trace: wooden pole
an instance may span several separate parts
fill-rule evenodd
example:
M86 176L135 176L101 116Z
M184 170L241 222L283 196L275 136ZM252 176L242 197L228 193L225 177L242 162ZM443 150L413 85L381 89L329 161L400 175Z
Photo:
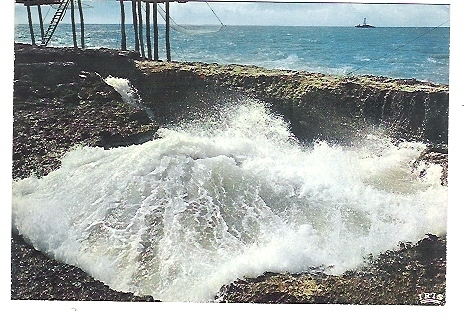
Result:
M171 61L170 41L170 22L169 1L167 1L165 2L166 14L166 47L167 61Z
M153 4L153 23L154 31L153 29L154 43L154 50L153 54L154 56L154 60L159 60L158 47L158 31L157 12L157 4L155 1Z
M43 19L41 7L40 3L37 7L38 11L39 21L41 33L41 38L43 39L45 34L44 29Z
M152 53L151 42L150 23L150 5L147 1L146 3L146 35L147 45L148 59L152 60Z
M145 53L143 39L143 26L142 15L142 11L141 0L138 0L138 14L139 22L138 20L139 34L139 39L140 43L141 55L144 59L145 56Z
M29 5L25 6L27 7L28 19L29 27L31 38L32 45L35 45L35 39L33 27L32 22L32 17L30 7Z
M71 15L72 33L73 39L74 49L77 49L77 42L76 31L75 18L74 1L75 0L71 0L71 4L70 2L71 8Z
M125 22L125 18L124 1L122 0L120 0L121 16L121 50L125 51L127 50L126 39Z
M81 48L84 49L85 47L85 32L83 10L81 0L78 0L78 7L80 18L80 23L81 41Z
M137 10L136 7L136 0L132 0L132 15L134 31L135 46L135 50L138 52L140 52L140 48L138 36Z

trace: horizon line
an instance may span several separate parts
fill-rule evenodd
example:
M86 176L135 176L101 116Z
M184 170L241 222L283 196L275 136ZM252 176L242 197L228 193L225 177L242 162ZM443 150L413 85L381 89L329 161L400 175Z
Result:
M257 26L268 27L351 27L355 28L355 25L307 25L299 24L289 25L291 24L285 25L286 24L281 25L261 24L228 24L224 27L253 27ZM433 26L431 25L424 25L422 26L373 26L376 28L450 28L450 25ZM215 24L178 24L184 26L220 26ZM85 25L120 25L120 23L85 23ZM28 26L28 23L14 23L14 25L23 25ZM73 25L70 23L60 23L60 25ZM165 23L159 23L158 26L165 26ZM39 23L33 23L33 25L39 25ZM81 25L78 23L76 23L76 26ZM129 22L126 26L130 26Z

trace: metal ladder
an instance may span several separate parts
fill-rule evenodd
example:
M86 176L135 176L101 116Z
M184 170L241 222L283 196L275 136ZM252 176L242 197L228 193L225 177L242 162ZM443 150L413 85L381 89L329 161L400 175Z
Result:
M41 43L42 46L46 46L49 42L55 31L59 23L63 18L66 12L66 10L69 4L70 0L61 0L57 9L44 36Z

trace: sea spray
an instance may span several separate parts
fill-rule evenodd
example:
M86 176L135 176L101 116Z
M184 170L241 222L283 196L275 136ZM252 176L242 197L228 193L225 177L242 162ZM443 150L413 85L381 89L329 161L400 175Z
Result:
M106 150L79 146L64 156L61 168L40 179L33 177L13 182L13 227L38 249L60 261L75 265L117 290L149 295L164 301L210 301L221 286L243 276L257 276L266 271L283 272L299 272L324 265L330 273L340 273L361 264L364 256L395 248L399 241L417 241L427 233L443 234L446 230L447 188L440 184L439 171L433 164L425 176L417 174L410 165L426 147L420 143L393 143L385 136L369 135L360 143L345 147L317 140L312 146L301 146L291 134L285 121L269 112L263 104L246 100L239 105L223 109L220 118L184 123L175 128L158 130L158 139L134 146Z
M109 76L104 79L104 82L113 87L121 96L124 102L132 106L137 107L143 107L149 118L153 121L154 119L154 115L152 110L144 106L141 99L138 94L137 90L133 87L127 79Z

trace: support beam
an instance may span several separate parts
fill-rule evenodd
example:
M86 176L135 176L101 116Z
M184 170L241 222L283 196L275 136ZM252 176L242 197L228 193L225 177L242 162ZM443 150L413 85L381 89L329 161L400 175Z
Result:
M142 9L141 0L138 0L138 14L139 22L138 20L139 33L140 49L141 55L144 59L145 56L145 53L143 39L143 26L142 13Z
M125 21L125 16L124 1L122 0L120 0L121 18L121 50L126 51L127 49L126 40Z
M81 48L84 49L85 47L85 37L84 18L82 5L81 0L77 0L78 2L78 7L80 18L80 23L81 41Z
M27 5L26 8L27 8L28 18L29 27L31 38L32 45L35 45L35 39L33 27L32 20L31 10L29 5Z
M135 50L138 52L140 52L140 47L138 35L138 30L137 13L136 0L132 0L132 16L134 31L135 46Z
M158 28L157 9L157 4L155 1L153 4L153 25L154 31L153 29L154 44L154 48L153 57L155 61L159 60L158 45Z
M76 29L75 20L75 15L74 0L71 0L70 4L71 8L71 22L73 41L74 49L76 49L78 48L77 43Z
M42 12L40 3L37 7L39 19L39 22L41 34L41 39L43 39L45 34L43 20Z
M147 1L146 3L146 33L147 47L148 59L152 60L152 54L151 41L150 22L150 5Z
M167 61L171 61L170 39L170 18L169 1L167 1L165 2L166 20L166 47Z

